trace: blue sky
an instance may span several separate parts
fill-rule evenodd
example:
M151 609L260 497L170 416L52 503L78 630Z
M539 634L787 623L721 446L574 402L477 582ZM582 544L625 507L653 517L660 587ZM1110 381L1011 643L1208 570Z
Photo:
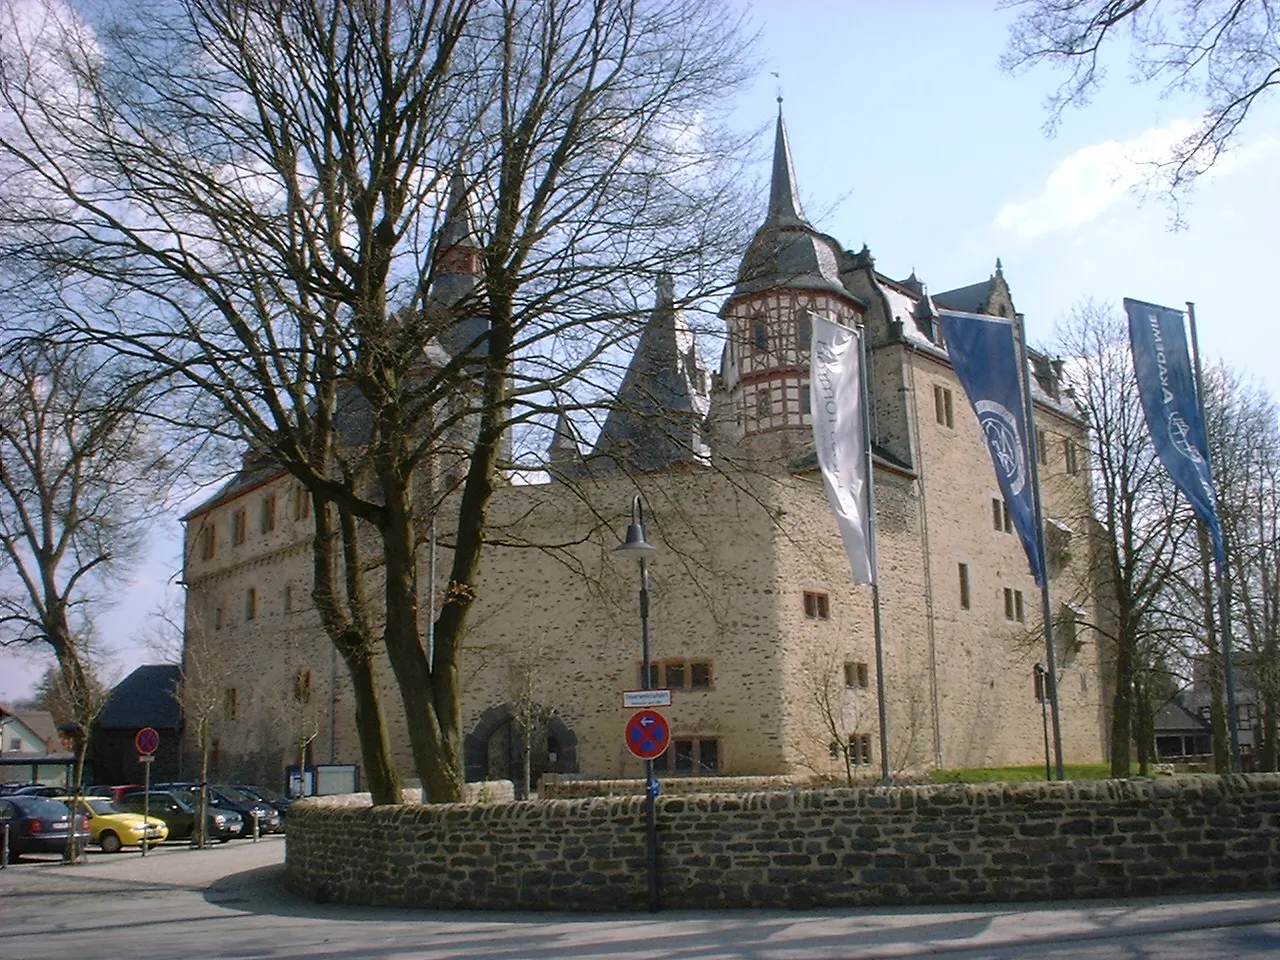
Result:
M1143 199L1130 190L1135 158L1150 157L1171 132L1196 118L1195 102L1130 84L1123 52L1112 58L1110 79L1088 108L1067 113L1054 139L1045 137L1043 100L1056 81L1046 68L1013 78L997 67L1011 14L976 0L865 0L855 3L767 0L751 7L760 33L761 76L741 99L734 121L744 129L761 128L761 156L766 159L779 82L801 195L812 220L848 248L869 244L881 272L900 279L913 270L936 292L986 279L998 255L1033 344L1051 345L1055 324L1086 296L1117 305L1124 295L1177 307L1195 301L1205 360L1226 362L1280 394L1275 358L1280 342L1268 289L1280 248L1273 226L1280 221L1280 99L1266 103L1250 118L1235 154L1191 194L1184 230L1170 231L1170 211L1156 196ZM100 633L116 651L120 675L152 659L141 640L148 612L181 588L165 585L178 566L180 528L177 510L156 532L153 554L115 608L99 618ZM0 702L25 695L42 666L41 660L0 653Z

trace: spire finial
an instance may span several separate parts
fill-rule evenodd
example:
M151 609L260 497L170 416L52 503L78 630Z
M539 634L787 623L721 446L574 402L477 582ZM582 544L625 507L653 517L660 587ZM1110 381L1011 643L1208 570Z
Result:
M771 75L778 80L776 87L776 99L778 106L779 117L781 117L782 111L783 95L783 91L780 79L780 72L776 71L771 71Z
M995 275L1002 278L1002 265L1001 258L997 257L995 267Z

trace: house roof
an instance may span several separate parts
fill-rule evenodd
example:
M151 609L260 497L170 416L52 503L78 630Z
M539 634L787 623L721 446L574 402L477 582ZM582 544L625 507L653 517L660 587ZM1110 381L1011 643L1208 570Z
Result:
M17 711L12 714L16 718L44 741L49 748L57 747L59 741L57 725L52 713L46 710L38 710L34 711Z
M181 666L170 664L139 666L113 688L96 722L103 729L138 729L149 726L159 729L177 729L182 727L182 711L177 692L181 681Z
M1154 722L1154 728L1157 734L1190 733L1211 733L1211 725L1201 717L1176 702L1169 702L1157 712Z

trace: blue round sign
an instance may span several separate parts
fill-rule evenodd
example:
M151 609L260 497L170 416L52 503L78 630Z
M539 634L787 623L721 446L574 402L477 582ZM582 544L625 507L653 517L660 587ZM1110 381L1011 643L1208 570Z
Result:
M135 738L135 745L139 753L143 755L149 755L154 753L158 747L159 741L159 736L157 732L154 728L147 727L140 729Z
M670 730L665 717L653 710L641 710L634 714L627 723L625 730L625 743L630 752L641 760L652 760L662 755L670 744Z

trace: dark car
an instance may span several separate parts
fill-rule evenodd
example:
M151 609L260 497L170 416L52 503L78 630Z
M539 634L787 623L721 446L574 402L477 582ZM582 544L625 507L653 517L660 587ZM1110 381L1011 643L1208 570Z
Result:
M254 799L269 805L277 810L282 820L286 817L293 801L283 795L257 785L232 784L235 790Z
M190 801L189 795L183 791L165 790L152 790L147 807L149 815L161 818L169 828L169 840L192 838L197 820L197 809ZM206 818L207 836L224 843L235 837L242 836L244 831L243 820L237 811L218 809L210 806ZM134 813L142 813L144 808L144 791L133 791L123 795L116 804L119 809Z
M17 796L30 796L52 798L68 794L68 788L39 784L27 784L14 790L10 795Z
M117 801L128 792L143 791L146 787L141 783L134 784L114 785L92 785L85 788L85 796L109 797L112 801Z
M282 831L283 827L279 812L269 804L240 794L232 788L219 784L209 784L208 789L208 800L211 809L238 813L244 822L244 837L253 836L253 820L257 818L259 834L264 834ZM196 782L170 783L160 784L162 789L183 793L188 803L194 806L198 803L200 784Z
M66 804L44 797L12 795L0 798L0 831L8 826L8 860L15 863L21 855L35 853L65 853L72 828L70 812ZM78 818L75 829L78 840L86 835L83 818Z

